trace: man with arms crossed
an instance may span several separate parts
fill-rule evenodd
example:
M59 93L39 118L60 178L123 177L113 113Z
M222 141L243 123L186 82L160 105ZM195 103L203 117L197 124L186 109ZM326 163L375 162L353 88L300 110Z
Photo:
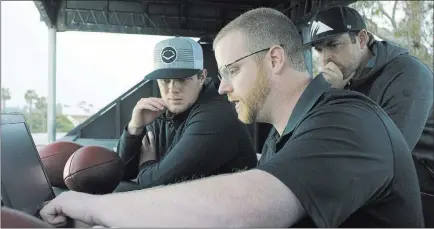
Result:
M317 13L311 20L310 40L305 44L314 46L320 57L323 68L323 74L330 83L336 88L343 88L360 92L368 96L382 107L395 123L403 135L409 147L413 152L413 157L422 191L434 194L434 134L433 99L433 72L416 57L409 55L408 51L387 41L377 41L366 29L366 25L361 15L355 10L349 7L341 7L337 6Z
M99 196L70 192L62 194L43 208L41 214L46 221L54 225L63 224L66 215L93 225L136 227L288 227L292 226L329 227L423 227L419 189L415 170L405 140L393 122L378 105L361 94L355 92L333 89L321 75L313 79L306 70L301 39L297 29L290 19L274 9L260 8L243 14L224 27L213 42L222 81L218 92L228 95L229 100L235 104L239 119L245 123L258 122L271 123L274 127L267 141L260 165L255 169L160 188Z
M125 179L129 180L136 177L141 188L148 188L161 185L165 185L203 177L253 168L257 165L257 157L246 126L238 120L234 109L224 96L219 95L213 83L206 81L207 71L203 67L203 53L200 44L190 38L176 37L159 42L156 46L154 51L155 55L154 60L155 70L146 77L151 80L157 80L160 91L161 98L142 98L133 109L131 121L125 128L118 145L118 153L125 163Z

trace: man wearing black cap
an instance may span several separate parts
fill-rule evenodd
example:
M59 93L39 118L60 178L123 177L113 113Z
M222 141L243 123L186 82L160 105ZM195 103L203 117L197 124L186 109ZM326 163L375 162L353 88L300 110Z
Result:
M428 67L415 57L409 55L408 51L387 41L377 41L366 29L366 25L360 14L355 10L349 7L336 6L317 13L310 22L309 41L305 44L314 46L320 56L323 67L322 73L335 88L343 88L360 92L368 96L380 105L396 124L404 136L409 147L413 152L413 157L416 167L422 192L434 193L434 130L433 107L433 74Z
M145 77L150 80L157 80L160 91L161 98L144 98L138 101L132 113L131 120L124 130L118 145L118 153L125 163L125 179L132 179L136 177L141 188L165 185L186 180L253 168L257 163L257 157L246 126L239 122L234 108L225 97L218 95L217 90L212 82L206 82L207 72L203 67L203 54L201 46L195 41L189 38L176 37L159 42L156 46L154 52L154 62L155 70Z

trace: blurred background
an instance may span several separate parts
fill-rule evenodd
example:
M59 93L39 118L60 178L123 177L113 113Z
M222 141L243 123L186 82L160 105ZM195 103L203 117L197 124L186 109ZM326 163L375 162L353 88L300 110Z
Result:
M56 139L61 138L69 131L90 117L140 81L152 70L152 51L155 44L166 37L160 36L120 34L89 32L64 32L57 34L57 48L56 99L57 103L56 128ZM1 1L1 112L17 112L25 114L36 144L41 145L47 144L47 106L48 84L48 29L45 23L40 20L40 15L33 1ZM368 30L381 40L388 40L408 49L412 55L417 56L433 70L433 3L429 1L360 1L350 5L361 13L367 22ZM314 75L318 74L320 60L313 49L313 68Z

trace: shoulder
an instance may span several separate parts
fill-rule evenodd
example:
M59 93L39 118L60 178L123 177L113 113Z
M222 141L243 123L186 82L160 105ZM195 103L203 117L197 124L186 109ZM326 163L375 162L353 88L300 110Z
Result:
M388 126L389 119L387 115L379 105L370 98L359 92L335 89L332 88L323 94L313 108L308 112L303 120L299 125L305 128L314 129L323 127L327 130L332 130L335 128L356 128L359 130L353 134L356 137L361 137L365 135L369 135L373 129L381 130L382 129L386 131L379 131L387 135L386 125ZM386 137L384 134L382 138ZM344 138L350 136L343 136Z
M380 76L377 81L377 85L373 85L373 90L375 89L381 92L387 92L391 95L395 95L403 93L402 98L414 98L414 96L423 98L432 98L433 78L433 71L416 57L406 54L404 54L397 57L384 67ZM419 102L423 100L415 100Z
M196 102L198 103L194 104L188 115L187 120L187 125L194 123L205 123L210 126L222 126L220 127L228 126L235 127L240 125L241 123L238 118L234 105L227 100L226 96L218 95Z
M343 90L331 88L323 94L319 99L316 104L311 111L318 111L318 110L322 111L333 110L341 108L345 110L354 110L356 111L362 109L366 110L367 108L372 114L379 112L381 109L379 105L367 96L357 91Z
M397 65L393 67L396 67L400 69L407 69L407 67L417 67L423 69L421 70L426 70L429 72L431 72L428 66L421 61L420 59L412 55L408 54L403 54L394 58L388 65L393 64L391 65L395 64Z
M396 125L385 111L378 104L368 97L358 92L332 89L325 93L316 105L306 116L303 123L300 124L296 131L301 134L307 131L315 131L320 138L323 133L325 138L334 134L341 139L351 139L356 144L365 149L369 148L370 151L377 152L382 150L394 148L398 145L404 151L407 149L401 144L406 142Z
M360 93L340 90L332 90L324 94L318 102L304 117L296 126L293 131L281 144L283 152L287 152L294 156L325 157L338 155L342 159L355 156L375 158L383 163L389 163L392 157L392 153L395 145L401 145L405 142L399 131L384 111L374 102Z
M226 96L222 95L216 95L200 101L193 105L191 112L191 114L203 113L210 114L216 114L217 111L219 115L231 114L235 113L234 105L230 102L228 100Z
M429 67L416 57L408 54L403 54L396 57L386 65L383 71L382 75L390 77L398 76L402 78L406 78L410 79L414 82L418 80L432 80L433 76L433 73Z
M346 114L350 112L357 116L369 114L370 115L376 115L381 112L381 108L370 98L366 96L361 93L355 91L341 90L332 88L324 93L320 98L316 105L309 113L307 117L311 118L315 117L310 114L317 113L334 113L337 115L341 115Z

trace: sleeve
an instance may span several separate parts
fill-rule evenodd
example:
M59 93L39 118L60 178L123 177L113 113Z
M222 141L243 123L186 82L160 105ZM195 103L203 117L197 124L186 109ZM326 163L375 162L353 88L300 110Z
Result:
M313 113L297 128L292 137L275 156L257 168L273 175L285 184L298 198L312 221L319 227L339 227L349 216L378 195L384 194L388 184L392 178L393 169L391 147L387 140L388 134L382 122L375 113L360 107L353 103L344 109L338 104Z
M147 163L141 166L138 179L139 183L142 188L146 188L178 182L188 179L195 178L206 175L220 167L233 158L238 153L235 146L238 144L237 138L242 124L238 120L236 114L231 109L230 104L218 103L213 103L209 104L201 104L200 108L196 109L187 123L183 134L180 140L160 161Z
M406 59L406 62L401 64L404 68L394 80L387 87L380 105L395 123L403 135L410 149L413 150L421 135L433 105L433 74L428 67L413 57L410 57L413 59Z
M151 125L148 125L144 131L139 135L133 135L127 132L127 126L125 126L117 146L117 152L120 157L124 163L124 175L123 180L130 180L134 178L138 175L139 159L140 152L141 142L146 132L153 129ZM158 136L157 134L153 136Z

